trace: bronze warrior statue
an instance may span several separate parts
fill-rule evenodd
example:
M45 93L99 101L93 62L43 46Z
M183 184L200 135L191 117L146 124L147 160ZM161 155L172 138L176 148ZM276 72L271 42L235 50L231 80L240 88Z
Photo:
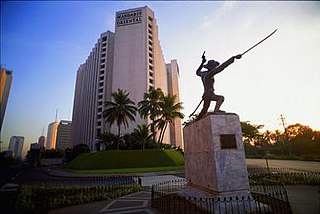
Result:
M203 107L201 111L198 116L198 120L205 116L212 100L216 101L216 105L214 109L214 113L225 113L225 111L220 110L220 106L221 106L224 100L224 97L220 95L216 95L214 92L214 75L218 74L228 66L233 63L235 59L239 59L243 56L240 54L232 57L220 65L220 63L214 60L210 60L205 64L207 60L206 59L204 53L203 53L202 57L202 61L199 67L196 72L197 75L201 77L203 84L204 88L204 92L202 98L204 102ZM201 71L202 67L208 69L204 71Z

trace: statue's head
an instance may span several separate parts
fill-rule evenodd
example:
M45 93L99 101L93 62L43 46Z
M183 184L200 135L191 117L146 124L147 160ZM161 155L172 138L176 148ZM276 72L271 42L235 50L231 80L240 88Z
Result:
M203 66L203 67L208 69L215 68L220 65L220 63L214 60L209 60L206 65Z

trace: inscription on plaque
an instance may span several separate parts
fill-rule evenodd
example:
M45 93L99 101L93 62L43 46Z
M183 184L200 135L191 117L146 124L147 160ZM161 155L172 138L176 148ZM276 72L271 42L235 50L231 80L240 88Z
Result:
M134 24L141 23L141 20L142 14L141 10L135 10L133 11L121 13L117 13L116 18L116 25L117 27L122 26L130 25Z
M237 149L236 140L235 135L233 134L222 134L224 135L220 135L221 150L222 149Z

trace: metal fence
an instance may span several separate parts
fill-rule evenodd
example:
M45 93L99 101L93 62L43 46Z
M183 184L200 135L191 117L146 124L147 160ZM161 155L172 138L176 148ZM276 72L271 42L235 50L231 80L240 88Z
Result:
M40 184L40 183L53 185L58 186L75 186L86 187L105 186L110 185L115 186L119 186L130 185L136 183L141 185L141 178L136 176L86 176L84 177L74 177L58 178L54 177L43 179L35 179L25 180L21 183L24 184Z
M117 197L138 191L141 187L141 178L134 176L101 176L93 177L77 177L70 179L58 179L53 178L49 180L27 181L23 182L20 186L16 203L15 204L15 212L20 213L45 213L49 210L55 209L61 207L78 204L89 203L93 201L104 200Z
M244 213L291 213L291 209L285 188L282 186L265 186L261 185L257 186L251 186L250 194L240 196L226 197L203 198L201 197L186 197L178 193L182 190L186 188L186 182L185 178L180 180L176 180L159 183L152 186L151 206L157 209L162 213L166 214L175 213L183 214L210 213L218 214L237 213L241 214Z

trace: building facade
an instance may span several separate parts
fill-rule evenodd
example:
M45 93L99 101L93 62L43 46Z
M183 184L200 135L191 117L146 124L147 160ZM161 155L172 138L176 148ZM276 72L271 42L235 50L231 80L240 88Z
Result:
M0 89L0 132L2 129L2 127L5 113L9 95L10 90L12 81L12 71L1 68L0 79L0 84L1 82Z
M56 149L57 130L58 130L59 123L57 122L53 122L51 123L50 123L48 127L47 138L47 142L46 149Z
M111 93L120 89L125 90L131 94L129 96L136 104L143 99L144 93L148 92L149 88L161 88L165 94L174 94L178 93L177 97L179 100L179 75L177 61L171 61L172 65L169 70L165 62L158 36L158 26L153 11L146 6L137 8L116 12L115 23L115 33L108 31L101 35L85 63L80 66L77 72L72 123L72 141L73 145L80 144L87 144L91 150L96 150L97 134L103 131L109 131L109 125L105 124L102 113L104 109L104 101L111 101ZM177 121L174 129L168 129L164 139L164 143L172 143L175 145L182 145L182 132L177 132L179 121L181 126L181 120ZM121 133L130 133L139 124L145 124L151 122L141 118L137 114L135 122L130 124L128 128L121 127ZM112 126L110 132L117 133L116 126Z
M80 66L77 72L72 121L72 131L71 135L72 145L83 144L87 144L91 150L96 150L96 142L97 134L109 128L105 126L102 115L104 102L111 99L112 85L112 73L114 42L114 33L107 31L101 35L91 52L86 62L81 65Z
M13 152L13 157L18 159L22 159L22 153L24 142L24 137L22 136L12 136L10 139L8 151L9 150Z
M40 136L38 139L38 144L43 148L45 148L46 144L45 145L46 140L45 136Z
M179 78L180 80L179 67L177 61L178 60L171 60L171 62L167 64L166 63L166 68L168 80L168 93L176 96L176 100L180 101L180 93ZM182 119L178 118L175 118L170 125L170 144L182 148L184 148L183 140L182 123Z
M57 149L61 149L72 148L71 141L71 126L72 122L71 121L61 120L58 127L57 132L56 147Z

